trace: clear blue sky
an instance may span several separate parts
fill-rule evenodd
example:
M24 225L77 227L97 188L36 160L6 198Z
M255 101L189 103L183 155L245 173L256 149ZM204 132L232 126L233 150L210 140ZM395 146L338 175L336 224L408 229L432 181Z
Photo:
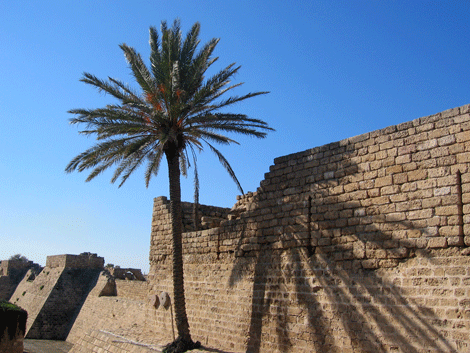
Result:
M45 264L46 256L89 251L104 256L106 261L122 267L137 267L147 271L153 197L168 195L167 169L163 167L148 189L144 186L143 171L139 171L120 189L110 182L111 171L85 184L86 173L65 174L64 168L71 159L94 143L94 139L79 135L77 127L68 125L69 109L102 107L111 99L79 81L82 72L89 72L101 78L109 76L133 83L119 44L127 43L148 59L148 28L179 17L185 33L196 20L202 24L201 38L203 43L214 37L222 38L215 53L221 59L215 64L217 70L233 62L243 66L235 80L245 83L237 94L267 89L271 93L237 105L231 110L264 120L277 130L263 140L238 138L241 145L221 149L231 163L245 191L255 191L275 158L470 103L469 85L470 69L470 1L314 1L244 1L120 1L28 1L0 1L0 115L2 124L0 143L0 260L19 252L40 264ZM230 207L236 202L237 188L211 153L206 151L198 157L201 180L201 203ZM183 182L183 199L191 202L193 189L190 179Z

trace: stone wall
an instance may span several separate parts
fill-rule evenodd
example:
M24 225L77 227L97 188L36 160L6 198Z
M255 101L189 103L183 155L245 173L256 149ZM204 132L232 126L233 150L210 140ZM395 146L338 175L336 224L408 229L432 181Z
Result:
M153 312L155 308L150 305L148 295L148 282L135 280L131 281L127 280L115 279L116 293L110 296L100 294L109 279L106 275L101 275L96 284L87 297L66 340L74 345L72 353L95 351L100 348L120 353L135 352L146 352L147 347L159 347L159 333L160 327L156 324Z
M241 196L225 221L217 228L184 234L185 283L188 315L193 336L204 344L224 350L240 352L457 352L470 351L470 258L468 254L470 222L470 105L440 113L276 159L256 192ZM157 197L154 204L150 257L150 294L172 293L171 268L171 243L168 200ZM154 313L160 340L172 340L172 325L165 310L160 308Z
M7 275L11 274L11 272L16 270L19 271L25 271L30 268L34 265L32 261L10 260L3 260L1 261L0 262L0 275Z
M20 282L10 300L13 303L25 309L28 313L28 318L25 338L48 339L65 340L77 315L88 293L94 285L102 268L104 261L103 257L84 255L60 255L47 257L46 266L33 280L27 276ZM101 263L101 269L96 265ZM87 263L90 267L86 268Z
M470 352L470 243L470 172L470 106L465 106L276 159L256 192L240 196L232 209L203 206L199 208L200 230L185 233L183 239L187 311L193 338L206 346L225 352ZM105 261L93 254L62 255L48 259L46 268L36 277L26 275L10 300L29 312L28 331L48 334L46 338L67 338L76 353L105 350L121 353L159 351L160 345L174 340L171 246L169 200L159 196L154 203L150 254L151 268L148 281L131 281L112 277L109 273L98 274ZM184 203L185 230L193 229L192 204ZM73 290L83 282L80 277L85 271L88 282L82 292ZM169 293L169 306L163 305L164 293ZM68 324L61 324L60 317L66 317ZM52 337L51 332L61 332L60 337Z
M41 268L38 264L35 264L31 261L9 260L4 260L0 262L0 300L9 300L15 290L17 286L29 270L32 269L34 273L40 272Z
M171 242L170 201L165 197L162 196L155 199L153 208L152 225L152 232L150 250L150 262L152 262L153 258L162 254L161 250L164 249L163 254L167 254L171 253ZM220 225L220 222L227 219L232 211L228 208L203 205L198 205L198 218L200 222L197 229L205 229L207 233L212 231L206 228L210 225ZM194 211L193 204L186 202L182 202L183 210L183 221L184 229L189 230L194 229ZM153 235L156 231L159 235L157 236Z
M115 266L107 266L107 269L114 278L121 279L128 279L132 280L135 279L141 281L145 281L145 277L142 273L140 269L128 268L120 268L119 266L113 267Z
M51 268L61 267L61 268L88 269L103 269L104 263L104 258L96 256L98 254L87 253L83 253L79 255L72 255L68 254L62 255L48 256L46 262L46 267Z
M10 299L11 296L16 288L18 284L11 280L9 276L0 276L0 300L6 300Z
M196 209L197 229L198 230L213 228L219 226L221 221L227 218L228 213L229 215L230 209L228 208L224 208L212 206L198 204ZM194 224L195 210L194 204L189 202L182 202L183 214L183 229L188 232L196 230L196 225Z

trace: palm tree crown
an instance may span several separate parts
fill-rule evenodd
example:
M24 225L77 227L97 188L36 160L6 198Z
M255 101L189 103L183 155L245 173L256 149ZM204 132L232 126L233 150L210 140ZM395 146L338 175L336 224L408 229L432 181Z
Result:
M222 112L220 110L240 101L268 92L257 92L239 96L221 97L227 92L241 84L230 84L230 80L241 67L231 64L208 79L204 77L207 70L217 59L211 57L219 39L212 39L198 51L200 25L196 22L183 41L181 34L180 24L177 19L171 28L162 21L160 39L156 28L150 27L150 70L144 63L140 55L132 48L124 44L120 45L130 66L132 73L140 88L138 92L117 79L101 80L86 72L81 80L117 98L119 103L96 109L75 109L68 111L77 116L71 120L71 124L85 124L87 128L80 133L88 135L96 135L98 143L73 159L66 167L66 172L92 170L87 179L91 180L111 166L116 166L111 182L121 178L120 187L138 167L146 163L145 182L147 187L152 176L157 174L162 157L166 157L168 167L173 248L172 256L173 264L174 309L178 338L166 348L168 352L181 352L198 346L191 339L185 306L182 249L182 217L180 175L186 175L190 155L194 161L196 196L198 191L198 176L196 166L196 151L201 151L206 144L215 154L243 193L241 186L228 162L213 143L228 144L237 142L222 133L238 133L263 138L271 128L263 121L249 118L245 115Z
M229 163L212 143L230 144L237 142L220 133L231 132L264 138L267 130L273 130L263 121L249 118L244 114L220 113L220 109L251 97L267 93L259 92L222 99L221 96L242 83L230 85L230 80L241 67L231 64L204 82L204 73L218 58L210 58L219 40L211 39L200 51L196 52L199 43L198 36L200 28L199 23L194 24L183 43L179 21L175 21L171 29L162 21L161 32L161 42L155 27L150 27L151 69L146 66L141 57L134 49L124 44L120 45L131 68L133 75L140 86L141 92L137 92L119 80L109 77L106 82L86 72L81 81L94 86L118 99L120 103L97 109L74 109L69 112L78 116L70 120L71 124L85 123L87 127L81 134L96 134L98 140L103 141L75 157L67 166L66 171L93 169L86 180L89 181L111 166L118 165L111 180L113 183L121 176L120 187L136 169L146 162L145 182L147 187L152 176L157 174L162 156L171 152L178 154L182 175L186 174L189 150L195 163L195 150L202 150L204 143L213 151L236 183L242 193L244 193Z

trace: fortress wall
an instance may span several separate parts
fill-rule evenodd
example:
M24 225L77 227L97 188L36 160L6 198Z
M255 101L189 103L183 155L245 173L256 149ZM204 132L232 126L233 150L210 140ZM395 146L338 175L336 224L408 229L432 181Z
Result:
M18 284L11 280L12 279L8 276L0 276L0 300L9 300L11 296L15 290Z
M46 267L52 268L61 267L71 268L78 269L102 269L104 265L104 258L96 256L98 254L85 253L78 255L72 255L68 254L62 255L48 256L46 262Z
M78 339L69 353L81 353L98 352L102 352L125 353L157 353L162 351L163 346L145 344L129 339L125 337L108 332L104 330L90 330ZM194 352L197 353L201 351Z
M25 338L65 340L71 328L75 318L92 285L96 280L100 272L100 269L65 269L61 274L50 294L30 328Z
M80 311L66 340L74 345L71 353L89 352L99 348L121 353L146 351L146 345L158 345L160 336L158 332L161 328L156 324L154 314L155 308L150 305L148 295L148 282L135 280L115 280L117 296L99 296L102 290L108 281L107 276L101 275L96 284L89 294Z
M468 253L470 222L470 175L468 167L470 160L470 105L440 113L276 159L256 192L240 197L226 220L217 228L184 234L185 285L188 315L193 336L204 344L229 351L276 352L372 352L382 351L405 352L455 352L470 351L470 274ZM172 298L169 200L157 197L154 204L150 258L150 294L168 292ZM167 311L161 308L155 311L155 321L161 326L161 339L172 340Z
M203 205L199 204L197 207L197 228L198 230L211 228L220 223L220 220L226 219L230 209L213 206ZM183 214L183 227L184 231L190 232L195 230L194 217L194 204L189 202L182 202Z
M46 268L31 281L28 275L20 282L12 296L10 301L26 310L28 315L25 338L65 340L76 316L91 287L97 279L101 269L97 268L98 263L103 263L104 259L100 257L84 255L60 255L47 257Z
M148 292L148 282L144 281L134 280L131 281L127 280L122 280L116 279L116 288L118 297L127 298L135 300L139 300L144 302L148 301L149 297Z
M0 275L7 275L11 273L11 272L15 270L26 271L34 265L32 261L9 260L2 260L4 261L0 261Z
M31 268L39 269L39 265L35 264L31 261L8 260L0 261L0 300L9 300L13 294L16 288L27 272Z
M171 253L171 233L170 210L170 203L168 199L162 196L155 199L153 208L152 225L152 232L150 248L150 262L155 257L165 254ZM200 221L207 219L211 220L214 222L207 221L205 222L214 223L220 223L220 220L226 219L231 211L229 208L225 208L205 205L198 205L198 215ZM188 202L182 202L183 210L183 221L184 229L189 230L194 229L193 214L193 204ZM206 224L200 224L197 229L203 229ZM209 231L209 229L202 231L203 233ZM201 230L196 234L200 235ZM157 232L158 236L153 235Z
M57 268L49 268L46 266L41 273L37 275L34 281L30 281L25 277L19 284L10 299L11 302L26 310L28 312L28 316L25 337L31 328L53 289L54 288L63 269Z

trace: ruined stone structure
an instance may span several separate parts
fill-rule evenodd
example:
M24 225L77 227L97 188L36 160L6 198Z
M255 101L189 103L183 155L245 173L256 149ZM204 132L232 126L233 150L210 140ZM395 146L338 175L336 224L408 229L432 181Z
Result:
M28 271L30 271L29 276L34 276L35 273L39 273L41 271L41 267L37 264L35 264L31 261L11 260L4 260L0 262L0 300L8 300L11 296L15 290L20 281L21 281Z
M11 297L9 301L27 310L28 318L25 338L65 340L84 301L89 292L96 282L99 274L103 269L104 259L94 254L85 253L80 255L60 255L47 257L46 267L33 280L27 276L20 283Z
M204 344L224 350L241 352L470 352L470 259L468 253L470 222L470 106L465 106L276 159L256 192L242 196L220 227L184 234L185 283L188 314L192 335ZM149 275L151 293L172 292L169 202L164 198L156 198L154 206ZM156 310L155 319L161 329L158 333L163 341L172 340L172 328L166 310Z
M470 352L470 112L469 105L276 159L256 192L240 196L232 209L199 206L197 232L193 219L193 204L185 203L183 247L187 312L193 339L224 352L375 352ZM151 352L174 339L170 219L169 200L161 196L154 201L150 254L151 269L147 281L129 281L131 270L114 276L104 271L90 282L90 290L79 307L66 341L74 344L73 353L84 353L100 349L114 353ZM46 267L35 281L34 297L19 285L11 300L30 304L41 301L39 282L51 293L55 284L46 280L54 270Z
M128 353L129 342L140 347L136 342L128 340L135 333L140 341L156 335L140 328L141 324L148 324L145 313L149 310L147 281L139 269L112 267L103 268L104 259L95 254L85 253L78 255L59 255L47 257L46 265L42 271L23 271L23 277L14 289L9 301L25 309L29 313L26 328L26 338L67 340L73 343L77 342L74 352L89 352L99 348L113 346L115 353ZM12 345L8 346L9 342L5 341L6 352L10 352ZM3 262L4 268L12 269L11 263ZM18 343L23 341L18 339L13 342L22 350ZM88 337L92 337L92 343L87 344ZM137 352L134 347L132 352Z

